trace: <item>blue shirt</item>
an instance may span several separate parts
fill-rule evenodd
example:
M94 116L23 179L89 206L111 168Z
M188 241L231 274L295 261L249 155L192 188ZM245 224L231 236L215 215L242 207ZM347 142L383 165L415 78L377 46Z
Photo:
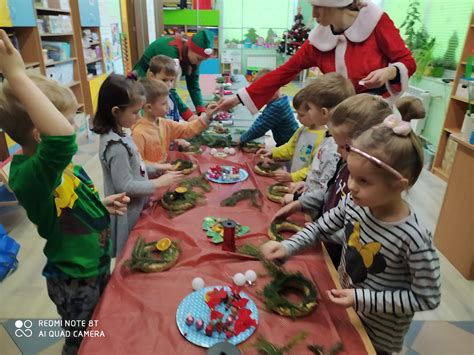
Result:
M288 141L298 128L298 124L294 115L287 96L283 96L269 103L250 128L240 136L241 143L246 143L263 136L268 130L271 130L277 146L284 144Z

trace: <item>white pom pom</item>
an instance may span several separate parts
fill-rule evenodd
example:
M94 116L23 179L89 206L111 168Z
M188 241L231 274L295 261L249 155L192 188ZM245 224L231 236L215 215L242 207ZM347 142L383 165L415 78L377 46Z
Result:
M229 147L229 152L227 152L231 155L234 155L236 152L234 148L232 146L230 149Z
M236 273L233 277L233 279L234 283L238 286L243 286L245 284L246 280L244 274L240 273Z
M199 277L197 277L192 280L192 286L195 291L202 289L204 287L205 283L203 279Z
M213 49L211 48L206 48L204 51L205 54L207 55L211 55L213 53Z
M225 147L223 150L224 153L229 154L229 147Z
M245 278L247 282L252 283L256 281L257 277L257 275L255 271L253 270L247 270L245 273Z
M214 156L217 152L217 149L216 148L212 148L210 152L210 154Z

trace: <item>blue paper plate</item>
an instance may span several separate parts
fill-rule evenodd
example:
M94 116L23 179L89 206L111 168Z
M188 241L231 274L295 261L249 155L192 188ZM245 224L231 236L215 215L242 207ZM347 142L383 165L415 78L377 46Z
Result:
M239 174L239 178L234 180L222 180L221 176L217 179L210 177L209 172L210 171L206 172L206 178L211 181L214 182L224 184L241 182L247 179L249 175L247 171L244 169L240 168ZM222 166L225 168L232 168L232 166Z
M236 345L248 339L254 332L257 327L251 327L237 336L227 339L224 333L219 334L217 331L214 331L212 336L207 336L204 330L208 323L210 318L210 310L204 299L204 294L216 288L224 288L228 293L231 289L227 286L211 286L191 293L182 300L178 307L176 314L176 320L178 328L181 333L187 340L196 345L207 348L221 342L226 341L234 345ZM251 310L253 319L258 323L258 311L254 302L246 293L241 291L240 293L241 297L249 299L246 308ZM195 320L204 319L204 328L198 331L195 327L195 324L188 326L185 321L189 314L193 316ZM225 311L224 305L220 305L215 308L227 317L231 311Z

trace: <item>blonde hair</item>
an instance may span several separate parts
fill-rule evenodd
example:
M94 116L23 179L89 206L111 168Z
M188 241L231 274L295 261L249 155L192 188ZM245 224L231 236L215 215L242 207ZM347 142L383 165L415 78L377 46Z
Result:
M264 69L260 69L253 79L254 80L251 82L255 82L261 78L265 75L271 72L273 70L266 68L262 68Z
M169 92L168 88L165 83L159 80L147 78L140 81L145 91L146 103L154 103L158 99L164 96L168 96Z
M360 94L345 100L337 106L330 120L330 124L336 127L342 127L344 132L349 138L354 139L352 145L378 158L388 164L407 178L411 187L417 181L423 166L423 152L421 144L417 136L412 132L407 136L400 136L395 134L392 129L381 124L385 118L393 113L392 109L382 97L366 94ZM423 118L426 114L420 99L408 96L397 100L396 105L402 116L403 120L408 122L413 119Z
M0 126L14 141L23 146L29 145L34 142L31 133L34 128L34 126L28 113L21 102L17 98L8 82L4 81L0 91ZM37 74L30 74L29 77L63 115L77 110L78 105L76 97L70 88L62 86L55 81Z
M176 62L171 58L165 55L156 55L150 60L149 67L149 73L156 75L162 72L166 73L165 75L177 77L178 75L178 70Z
M321 108L326 108L331 109L347 98L352 96L356 93L352 82L348 79L337 73L336 72L325 74L320 76L314 80L300 91L302 95L301 100L307 103L311 103Z

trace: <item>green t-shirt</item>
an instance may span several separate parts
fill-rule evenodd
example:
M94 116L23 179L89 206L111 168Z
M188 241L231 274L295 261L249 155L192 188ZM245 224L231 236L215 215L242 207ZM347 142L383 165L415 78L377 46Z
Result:
M71 159L78 149L75 140L75 135L54 137L42 136L36 152L33 156L17 155L13 157L10 170L10 184L19 202L25 209L30 220L37 225L39 235L47 240L44 250L48 262L43 270L43 276L51 277L90 278L109 271L110 264L111 242L109 229L110 219L109 213L102 203L93 183L82 168L71 164Z

